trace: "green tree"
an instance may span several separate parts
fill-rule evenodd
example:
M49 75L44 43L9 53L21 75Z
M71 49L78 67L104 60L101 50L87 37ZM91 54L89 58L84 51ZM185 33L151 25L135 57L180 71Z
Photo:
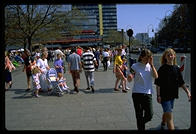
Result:
M43 42L50 40L62 39L64 35L62 34L66 32L78 34L81 30L76 26L74 26L70 21L74 18L73 17L82 15L77 9L69 11L59 11L58 9L62 8L62 6L60 5L8 5L5 9L5 26L6 24L5 33L5 38L6 44L11 44L15 43L20 44L23 42L24 48L29 48L32 52L32 43Z
M165 20L164 18L163 21L161 21L160 25L164 26L160 28L157 34L158 35L156 39L159 41L157 42L165 42L170 45L172 45L175 40L179 40L177 44L173 44L176 45L173 47L189 47L191 46L192 34L192 27L193 19L192 21L193 10L191 5L187 4L179 4L174 6L174 10L171 16L165 16Z
M114 30L109 30L108 32L108 36L107 37L103 39L104 43L112 44L112 46L116 46L114 45L122 43L122 33L118 31Z

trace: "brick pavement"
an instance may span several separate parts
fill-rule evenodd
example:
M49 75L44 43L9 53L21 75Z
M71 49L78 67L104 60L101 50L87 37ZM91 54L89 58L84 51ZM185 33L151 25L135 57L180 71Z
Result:
M112 72L112 67L107 72L103 72L102 66L99 71L95 72L95 93L93 94L89 91L85 91L86 85L85 77L83 71L81 74L81 82L78 94L66 94L61 97L53 96L49 96L45 93L41 93L39 98L34 98L31 96L31 92L25 92L26 87L27 87L25 74L21 70L21 68L13 73L13 81L14 83L12 89L11 89L5 93L5 123L6 129L11 130L136 130L136 122L135 115L132 98L131 97L131 89L128 93L116 92L113 91L115 79L115 76ZM189 129L191 122L191 103L188 102L186 94L180 89L179 95L179 99L175 100L174 113L174 122L177 129ZM146 124L146 130L157 130L160 128L160 124L162 112L162 107L156 102L156 98L154 94L153 99L154 115L152 120ZM69 87L73 90L73 86L71 76L66 71L65 75ZM133 87L133 82L129 83L129 87Z

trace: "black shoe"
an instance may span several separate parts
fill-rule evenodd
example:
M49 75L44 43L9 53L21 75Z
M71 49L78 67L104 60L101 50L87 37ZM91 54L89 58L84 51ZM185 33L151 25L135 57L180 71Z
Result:
M75 87L74 92L75 90L78 94L79 91L77 87Z
M122 90L123 93L127 93L129 91L125 90Z
M27 88L25 91L28 92L26 91L30 91L30 88Z
M162 122L161 123L161 128L159 129L163 130L166 130L166 124Z
M89 86L87 89L86 87L86 90L90 90Z
M114 88L114 91L121 91L118 89Z
M145 125L146 124L142 123L138 126L138 130L140 131L144 131L145 129Z
M95 87L91 86L92 91L94 94L94 88Z

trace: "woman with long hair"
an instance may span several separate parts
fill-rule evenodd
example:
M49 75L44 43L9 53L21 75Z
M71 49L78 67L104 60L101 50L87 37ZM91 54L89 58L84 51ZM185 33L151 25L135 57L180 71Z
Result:
M155 81L157 92L157 102L161 104L163 109L163 112L161 125L161 129L165 129L166 124L169 130L173 130L175 129L174 126L173 117L172 113L174 105L174 100L178 98L178 91L179 87L182 87L187 94L189 101L191 100L191 94L187 87L185 85L180 69L177 65L176 58L176 54L174 50L170 48L166 49L161 58L161 66L158 70L158 74L159 76Z

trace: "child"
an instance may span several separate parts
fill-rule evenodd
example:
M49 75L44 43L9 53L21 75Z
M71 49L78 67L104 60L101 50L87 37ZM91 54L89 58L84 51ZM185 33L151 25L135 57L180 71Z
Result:
M124 56L122 59L123 63L121 69L123 70L123 74L126 79L127 77L127 68L128 70L127 64L127 60ZM125 89L127 90L131 89L127 86L127 79L125 82ZM121 88L122 86L122 82L119 87Z
M40 89L41 89L39 77L40 75L40 71L38 67L37 68L36 64L33 64L31 68L32 78L33 86L34 90L32 95L38 98L39 97L40 97L38 94Z
M63 74L59 72L58 74L57 72L57 80L61 89L64 91L67 91L68 93L68 88L69 88L66 83L66 79L64 77L63 79Z
M65 69L64 71L65 67L64 69L64 63L62 59L60 58L62 57L61 54L57 54L57 58L54 62L55 70L56 68L57 73L64 73Z

